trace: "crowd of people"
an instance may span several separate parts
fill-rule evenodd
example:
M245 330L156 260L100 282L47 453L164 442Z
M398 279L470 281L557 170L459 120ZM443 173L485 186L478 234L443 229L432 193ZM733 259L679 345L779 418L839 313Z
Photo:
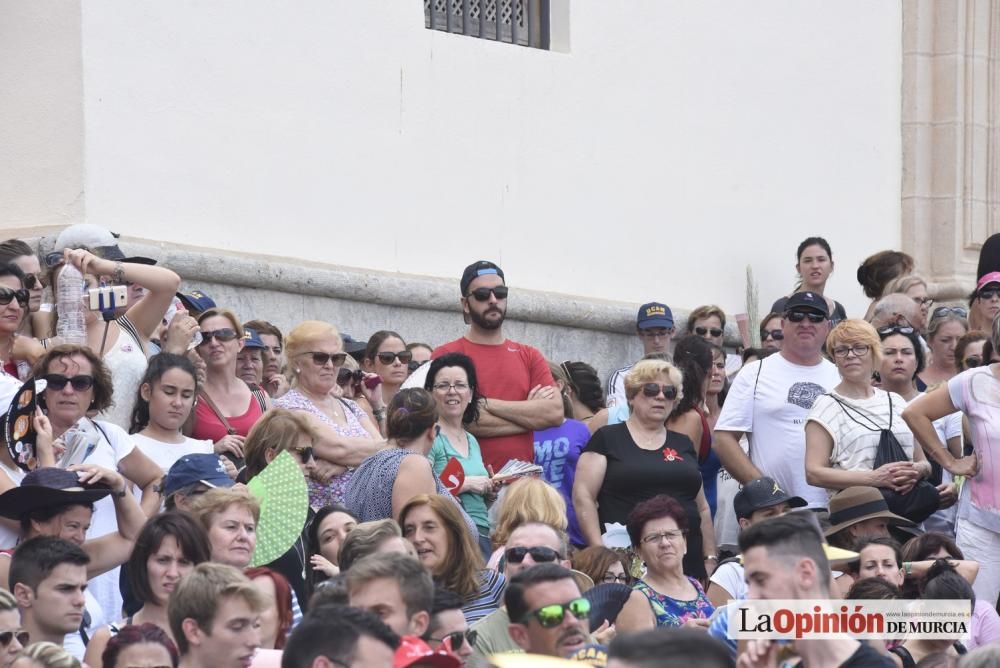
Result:
M831 246L819 236L804 240L795 252L799 284L779 298L746 341L726 340L727 314L716 305L698 306L678 328L671 307L655 300L639 307L635 325L644 356L603 380L587 360L549 361L537 348L504 335L509 290L502 268L487 260L469 264L458 284L467 331L450 343L407 341L404 321L357 341L329 322L308 319L283 332L259 312L238 314L200 290L180 291L180 276L150 258L125 256L111 232L90 224L63 229L45 255L20 239L0 243L0 413L6 412L0 473L0 667L421 666L514 666L527 653L618 668L664 666L815 666L987 666L1000 662L1000 480L992 442L1000 431L1000 234L984 242L977 280L965 304L935 304L911 257L897 251L876 252L857 269L858 282L872 302L863 318L850 316L825 290L834 265ZM919 597L969 600L971 631L960 641L802 640L792 645L729 639L727 608L746 599L902 599ZM262 491L285 461L308 509L270 506Z

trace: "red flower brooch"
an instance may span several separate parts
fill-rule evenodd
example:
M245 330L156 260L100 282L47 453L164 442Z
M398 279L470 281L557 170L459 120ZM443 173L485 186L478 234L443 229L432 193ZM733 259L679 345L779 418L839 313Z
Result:
M678 454L676 450L669 448L665 448L663 451L663 456L665 461L669 462L680 461L684 461L682 457Z

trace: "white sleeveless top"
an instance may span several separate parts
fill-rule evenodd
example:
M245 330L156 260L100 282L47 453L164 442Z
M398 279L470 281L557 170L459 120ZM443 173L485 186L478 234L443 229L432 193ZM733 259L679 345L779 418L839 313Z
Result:
M125 316L117 320L120 328L117 339L105 352L103 361L112 376L114 405L98 415L97 419L110 422L128 431L137 394L148 363L145 353L134 336L134 328Z
M13 549L17 544L19 537L19 531L10 529L0 523L0 549ZM19 485L26 472L16 466L11 468L0 462L0 471L6 474L15 485Z

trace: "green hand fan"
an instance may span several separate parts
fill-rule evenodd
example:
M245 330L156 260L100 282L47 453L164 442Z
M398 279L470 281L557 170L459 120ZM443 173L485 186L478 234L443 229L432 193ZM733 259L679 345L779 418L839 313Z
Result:
M260 518L257 528L257 539L256 548L250 566L255 567L270 563L288 551L299 537L305 525L309 507L308 491L306 481L298 464L289 452L283 451L247 484L248 489L260 502Z

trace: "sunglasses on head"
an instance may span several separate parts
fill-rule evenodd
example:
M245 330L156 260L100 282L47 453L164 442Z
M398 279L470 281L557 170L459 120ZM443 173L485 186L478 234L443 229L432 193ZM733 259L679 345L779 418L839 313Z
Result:
M412 351L404 351L400 352L380 352L376 354L378 361L385 365L390 365L398 358L401 364L407 364L411 361L413 356Z
M507 298L509 293L508 287L503 285L492 288L488 288L484 287L473 290L468 295L481 302L484 302L489 300L491 293L495 296L497 300L502 300Z
M782 341L784 338L783 331L780 329L776 329L772 330L764 330L762 333L762 342L769 338L776 341Z
M506 558L509 563L522 563L525 557L530 554L533 560L539 563L555 561L561 557L556 550L542 546L535 547L515 547L509 548L506 552Z
M0 645L7 647L13 639L17 639L19 644L25 647L29 645L30 641L30 635L28 631L22 631L17 632L11 631L0 633Z
M333 366L342 366L346 360L347 354L342 352L338 353L312 352L305 352L300 355L310 355L312 362L318 366L324 366L332 360ZM339 372L338 374L338 382L339 380Z
M578 620L587 620L591 607L590 601L583 596L563 604L554 604L545 606L527 614L521 623L528 623L532 617L536 619L543 628L553 628L562 624L567 611Z
M661 385L657 383L647 383L642 386L642 392L644 396L651 398L656 398L661 392L666 400L675 400L677 396L677 388L672 385Z
M809 311L792 311L785 313L785 318L794 323L800 323L808 317L809 322L816 324L824 322L827 318L825 315Z
M337 384L343 387L348 385L358 383L364 378L364 372L360 370L354 370L346 368L341 368L338 373L337 380Z
M10 288L0 288L0 305L9 305L15 298L22 307L26 306L29 300L30 296L27 289L22 289L14 290Z
M890 335L897 334L909 335L914 333L914 328L909 326L890 326L878 330L879 335L884 338Z
M941 306L934 309L931 315L931 319L939 318L951 314L955 315L962 318L968 318L968 310L962 307L957 307Z
M234 329L230 328L221 329L201 332L202 336L202 340L199 346L203 346L209 344L214 339L215 339L222 343L233 341L237 339L239 335Z
M697 326L693 329L698 336L703 337L709 334L715 338L721 337L723 334L723 330L719 328L708 328L701 326Z
M94 385L94 377L90 375L79 375L70 377L60 374L48 374L43 377L47 384L45 388L60 391L64 389L68 383L74 390L80 392L88 390Z
M451 651L455 651L461 648L464 643L468 643L469 647L474 647L478 636L478 631L469 629L449 633L440 638L429 636L425 639L442 643L447 643L447 648Z

